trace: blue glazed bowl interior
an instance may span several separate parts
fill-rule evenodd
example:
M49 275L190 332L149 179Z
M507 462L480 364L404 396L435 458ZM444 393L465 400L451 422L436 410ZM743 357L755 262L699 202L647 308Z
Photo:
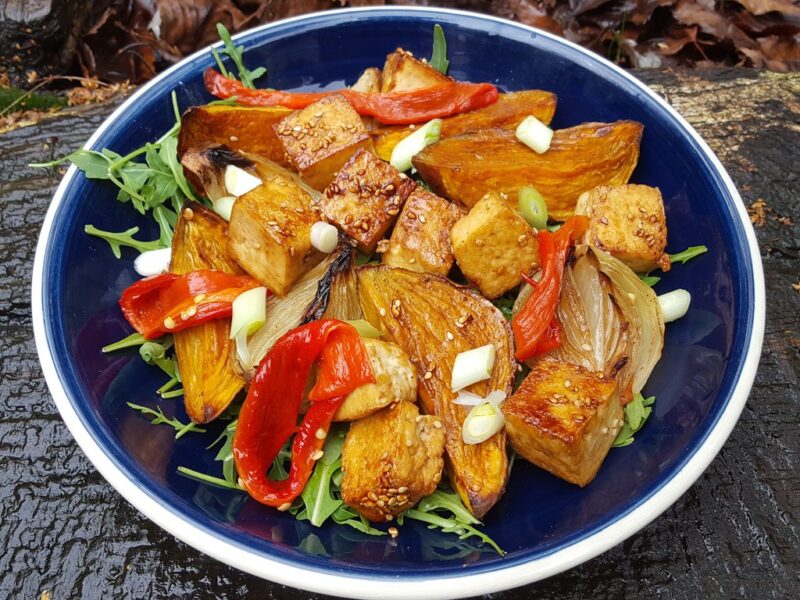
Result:
M133 252L116 261L105 242L83 234L84 224L117 231L140 225L142 239L157 237L155 225L115 199L115 190L104 182L89 181L80 173L72 179L55 217L44 272L46 332L60 378L85 426L128 477L167 508L214 535L271 557L315 569L359 575L446 576L492 569L541 557L596 532L639 505L671 479L700 445L726 406L747 348L753 319L752 267L733 199L696 142L671 115L618 72L566 45L516 26L462 14L410 13L400 10L377 13L328 13L244 36L247 64L269 68L264 85L289 89L332 89L353 83L365 67L382 65L385 55L400 45L422 57L430 54L433 23L441 23L446 30L451 73L456 79L494 82L506 91L539 88L557 93L556 129L588 121L638 120L645 125L639 163L632 180L661 188L667 208L670 252L705 243L710 253L663 275L657 293L680 287L690 290L694 302L687 317L667 328L665 352L645 391L658 397L653 415L632 446L611 451L595 481L584 490L564 482L521 460L516 461L506 494L485 519L485 529L508 554L504 559L477 544L406 522L398 539L370 537L344 527L328 526L318 529L246 499L243 494L209 487L177 474L178 465L219 475L213 452L203 449L222 427L214 424L207 436L188 435L175 442L171 428L152 426L125 402L154 406L163 375L142 363L135 350L103 355L99 348L130 333L116 303L123 289L138 278L132 267ZM210 101L202 82L202 70L214 63L207 53L169 73L105 130L95 145L124 153L157 138L173 124L169 93L176 89L181 108ZM169 413L186 419L180 400L157 402Z

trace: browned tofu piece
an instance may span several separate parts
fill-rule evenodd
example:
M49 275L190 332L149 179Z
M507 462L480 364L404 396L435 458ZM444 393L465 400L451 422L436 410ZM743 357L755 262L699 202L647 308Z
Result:
M658 268L668 272L670 268L669 256L664 252L667 240L667 227L662 197L658 188L636 184L628 184L616 186L601 186L582 194L578 200L575 212L589 217L590 223L585 242L611 254L623 262L636 272L643 273Z
M537 363L518 389L503 405L508 435L516 452L529 461L563 479L581 486L587 485L595 476L623 423L623 410L617 394L617 385L613 378L608 378L579 366L544 358Z
M363 252L372 253L395 220L407 198L416 186L415 182L370 152L361 149L345 164L319 199L317 207L328 220L357 242L357 248Z
M405 353L398 345L376 339L363 338L363 342L370 360L376 382L361 386L349 394L334 415L334 421L354 421L370 415L394 402L415 402L417 393L417 381L416 370Z
M521 283L523 273L529 274L539 262L538 241L534 231L519 214L514 210L498 194L488 194L451 228L451 239L454 256L464 275L488 298L496 298Z
M405 268L414 271L445 276L451 269L454 259L450 239L450 231L453 226L465 213L464 209L441 198L421 187L417 187L408 198L393 231L386 250L382 257L382 263L394 267Z
M381 92L392 92L409 91L438 85L452 81L448 77L424 62L416 58L408 51L400 48L388 55L383 69Z
M237 198L233 206L229 226L229 251L238 263L252 276L279 296L284 296L300 275L322 260L322 255L311 247L310 228L319 218L311 206L311 196L288 174L272 173L260 173L263 183L251 191Z
M355 83L351 87L353 90L366 93L378 93L381 91L382 73L380 69L372 67L366 69Z
M336 173L359 148L372 150L372 141L359 115L342 95L335 94L326 97L286 117L274 126L276 132L283 145L287 160L296 168L303 178L315 189L322 190L330 183Z
M342 468L344 475L341 485L342 499L369 520L379 522L389 521L435 490L442 476L445 432L437 417L420 415L416 405L409 402L399 402L366 418L354 422L347 434L342 452Z

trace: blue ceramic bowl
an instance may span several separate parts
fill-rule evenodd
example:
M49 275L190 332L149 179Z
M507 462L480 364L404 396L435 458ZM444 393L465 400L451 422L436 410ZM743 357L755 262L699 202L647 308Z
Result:
M448 10L388 8L351 10L311 15L261 27L238 37L250 65L267 65L269 86L287 89L333 89L353 83L363 68L380 65L385 55L400 45L423 57L430 52L433 24L440 23L446 31L451 75L460 80L489 81L509 91L540 87L557 93L556 129L588 121L638 120L645 126L640 159L632 180L661 188L665 200L671 253L696 244L707 244L709 253L666 274L656 288L659 293L683 286L694 298L688 316L667 328L664 354L645 391L657 396L654 414L632 446L611 451L595 481L585 489L570 485L521 460L517 461L506 494L485 519L485 529L508 553L503 558L474 544L454 544L454 538L407 522L398 539L374 538L332 525L319 529L245 499L243 495L199 484L176 473L178 464L214 474L220 469L204 446L209 437L188 435L175 442L169 428L153 427L124 403L153 404L162 377L130 351L103 355L99 347L130 332L116 304L122 290L137 279L129 251L117 261L103 242L82 233L86 223L114 231L139 224L145 238L156 236L153 224L116 200L114 190L104 182L89 181L73 167L67 173L51 205L39 241L33 280L33 304L37 346L50 390L67 425L94 465L134 506L171 533L204 552L238 568L289 585L330 594L375 598L444 598L498 591L545 577L589 559L639 530L676 500L709 464L733 428L753 382L763 334L764 310L763 274L755 239L740 198L720 163L691 127L644 85L613 65L559 38L507 21ZM203 86L201 72L214 62L205 50L185 60L140 89L102 125L86 146L127 152L160 135L172 125L169 93L175 89L182 108L211 101ZM185 419L179 400L173 410Z

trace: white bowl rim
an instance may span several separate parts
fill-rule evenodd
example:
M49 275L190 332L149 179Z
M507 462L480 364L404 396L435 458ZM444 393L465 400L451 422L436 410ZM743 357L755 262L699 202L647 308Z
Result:
M755 234L742 200L732 180L712 150L690 125L664 100L640 81L610 61L563 38L507 19L461 10L431 7L382 6L339 9L335 13L377 13L382 12L433 13L475 17L516 27L565 45L613 69L661 107L684 128L714 167L732 198L745 233L753 267L754 287L753 326L744 362L726 407L700 446L676 474L639 505L595 533L544 556L527 562L477 573L460 575L456 587L452 575L433 577L352 576L302 567L256 553L222 539L195 525L136 485L105 453L84 425L70 401L57 371L54 357L48 344L43 314L43 279L47 248L55 215L66 191L77 170L74 165L70 166L55 194L44 219L37 245L32 278L32 306L34 337L46 383L63 420L84 453L108 482L129 502L149 519L179 539L211 557L245 572L282 584L309 591L337 596L381 600L442 600L498 592L541 580L581 564L615 546L643 528L673 504L697 480L719 451L737 422L753 384L760 356L765 324L765 295L763 268ZM141 87L109 116L84 145L89 149L111 124L152 87L175 70L208 52L207 47L182 60ZM262 25L236 35L235 39L330 13L324 10Z

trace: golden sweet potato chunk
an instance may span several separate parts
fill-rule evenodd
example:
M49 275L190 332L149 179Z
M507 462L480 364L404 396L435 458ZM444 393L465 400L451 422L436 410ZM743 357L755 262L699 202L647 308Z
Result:
M417 187L408 198L395 226L385 252L382 256L382 263L394 267L405 268L414 271L431 273L444 276L450 271L454 260L450 238L450 231L456 221L465 214L463 209L429 192L421 187Z
M441 423L434 416L421 416L415 403L401 401L370 416L354 422L347 434L342 452L342 468L344 475L341 486L343 500L369 520L379 522L391 521L395 516L412 507L421 499L435 491L442 475L445 435Z
M586 234L585 242L609 253L623 262L636 272L644 273L659 267L664 271L670 270L669 256L664 252L667 241L667 228L662 197L658 188L635 184L616 186L601 186L582 194L578 200L575 212L590 217L590 226Z
M406 199L416 186L415 182L370 152L360 149L342 168L318 200L316 206L328 220L357 242L357 247L363 252L372 253L396 218Z
M456 356L461 352L492 343L496 349L495 363L490 379L470 386L469 391L484 396L495 389L510 393L516 370L512 347L510 325L501 312L486 299L468 288L454 284L443 277L379 265L368 265L359 270L359 295L365 318L381 329L388 339L398 344L408 355L418 372L418 394L425 411L441 420L446 436L447 468L451 483L470 512L479 518L495 504L504 491L508 473L505 432L501 431L480 444L470 445L464 443L461 427L469 409L453 402L457 395L451 391L452 368Z
M209 105L189 108L183 115L178 144L178 156L182 157L189 149L216 144L224 145L234 150L253 153L267 158L285 166L290 166L285 158L283 145L274 131L272 126L294 111L283 107L257 107Z
M614 379L589 371L582 367L545 358L537 363L518 389L503 405L508 434L515 451L529 461L563 479L581 486L587 485L595 476L622 425L623 411L618 396Z
M311 195L289 176L275 171L270 173L261 173L262 184L249 192L237 198L233 206L229 226L229 250L238 263L252 276L280 296L284 296L300 275L322 260L322 255L311 247L310 234L311 227L319 218L311 207Z
M494 129L444 139L427 147L413 158L413 163L424 180L436 194L471 207L489 192L504 192L516 202L518 188L527 185L533 185L545 198L551 219L564 220L573 214L578 196L600 185L620 185L627 182L637 163L643 126L633 121L619 121L614 123L587 123L574 127L555 131L550 149L542 154L538 154L517 140L513 131Z
M485 107L443 119L439 138L451 137L493 128L514 129L525 117L532 115L544 123L549 124L554 116L556 105L556 96L549 92L538 90L528 90L501 94L496 102ZM397 143L414 131L408 126L385 126L370 132L378 156L385 160L390 160L392 151Z
M512 209L498 194L488 194L473 206L469 213L453 225L451 232L453 253L462 272L487 298L496 298L521 283L523 273L529 275L539 261L538 242L534 231L517 212Z
M368 133L359 115L343 96L335 94L327 96L303 109L293 113L274 125L274 129L282 143L287 160L299 171L304 180L317 190L322 190L330 183L336 173L359 148L372 150L372 143Z
M244 380L238 375L234 365L233 341L229 339L230 319L219 319L174 333L176 356L184 390L184 401L186 412L192 420L198 423L207 423L214 419L227 407L244 385ZM188 202L178 218L173 237L170 270L174 273L181 274L200 269L213 269L240 276L243 272L227 251L227 223L215 213L197 203Z
M364 338L363 341L377 382L361 386L349 394L334 415L334 421L354 421L370 415L394 402L415 402L417 393L417 381L416 370L403 350L395 344L375 339Z
M449 82L451 79L426 63L414 57L412 53L399 48L387 56L382 73L382 81L381 92L391 92L410 91Z

